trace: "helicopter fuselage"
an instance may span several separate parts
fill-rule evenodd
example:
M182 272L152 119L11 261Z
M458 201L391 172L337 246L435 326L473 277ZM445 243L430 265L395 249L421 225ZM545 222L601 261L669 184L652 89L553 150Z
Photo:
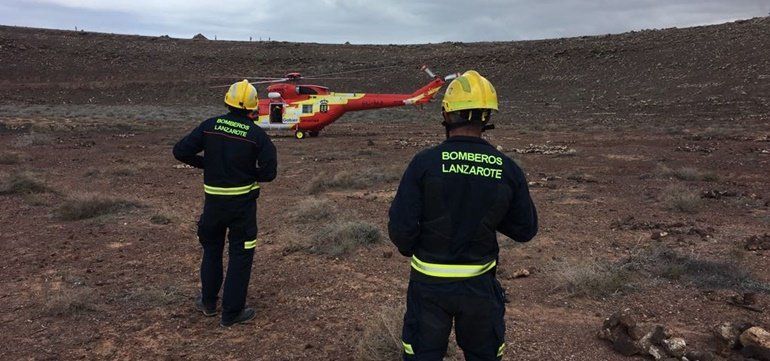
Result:
M297 138L303 138L307 135L315 136L323 129L338 119L346 112L428 103L444 84L445 80L436 76L431 82L411 94L338 93L329 91L326 87L314 85L300 85L287 82L270 85L267 89L268 96L260 100L258 110L258 119L255 112L254 122L259 126L265 129L281 129L294 131Z

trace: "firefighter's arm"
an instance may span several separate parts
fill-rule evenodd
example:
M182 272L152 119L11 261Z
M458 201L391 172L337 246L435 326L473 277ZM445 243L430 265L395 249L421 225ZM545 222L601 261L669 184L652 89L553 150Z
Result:
M514 174L513 180L510 185L513 192L513 196L506 215L498 226L498 231L517 242L526 242L532 239L537 234L538 228L538 221L536 208L531 198L526 179L521 170L516 167Z
M389 214L388 232L391 240L398 249L401 254L408 257L412 256L414 247L420 232L420 221L422 210L422 190L420 182L422 172L416 159L410 163L403 176L395 197L390 207Z
M277 154L276 149L269 136L265 132L260 132L258 143L260 148L258 151L257 162L257 182L269 182L275 179L277 175Z
M203 122L188 135L180 140L173 148L173 154L176 159L184 163L197 168L204 168L204 157L197 154L204 150L204 143Z

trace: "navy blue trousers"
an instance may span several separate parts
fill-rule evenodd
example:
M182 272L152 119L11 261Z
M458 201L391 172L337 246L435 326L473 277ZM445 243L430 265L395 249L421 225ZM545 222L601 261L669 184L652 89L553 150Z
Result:
M200 272L203 303L207 305L216 305L218 295L223 283L223 255L226 234L229 243L228 252L228 265L222 295L222 321L231 321L244 309L252 265L257 234L256 211L256 199L240 197L215 197L207 196L202 214L198 223L198 234L203 250Z
M454 324L457 343L464 353L466 361L500 360L503 354L505 329L504 316L505 311L504 300L504 292L492 271L486 274L465 280L443 283L427 283L411 280L407 292L407 306L402 335L404 346L404 360L435 361L442 360L447 351L449 335Z

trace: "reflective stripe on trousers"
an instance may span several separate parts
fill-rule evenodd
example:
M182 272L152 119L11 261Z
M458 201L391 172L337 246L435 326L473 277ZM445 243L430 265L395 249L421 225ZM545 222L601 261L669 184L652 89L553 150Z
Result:
M409 355L414 355L414 351L413 350L412 345L407 343L402 340L402 342L403 348L405 353Z
M488 263L480 265L439 264L425 262L420 260L415 256L413 254L411 261L411 267L417 271L426 275L434 277L447 278L467 278L482 275L496 266L496 261L494 260Z
M205 193L215 195L229 195L229 196L246 194L261 187L256 182L250 185L235 187L216 187L203 184Z

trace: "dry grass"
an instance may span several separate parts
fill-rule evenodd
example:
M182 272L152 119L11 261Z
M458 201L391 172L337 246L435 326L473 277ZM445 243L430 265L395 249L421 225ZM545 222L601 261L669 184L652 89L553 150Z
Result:
M697 287L709 289L730 289L738 291L756 291L770 293L770 284L765 284L754 279L750 272L740 265L736 259L718 260L708 260L695 256L680 254L666 247L656 247L629 258L626 262L630 264L636 264L640 272L647 275L691 284Z
M133 304L138 304L147 307L159 307L182 303L185 300L186 296L181 290L171 284L163 287L153 287L133 289L126 295L125 300L129 301Z
M337 206L330 200L326 198L306 198L295 205L287 214L290 220L294 222L317 222L332 219L337 210Z
M354 358L358 361L387 361L400 360L402 351L401 336L403 322L403 318L405 310L403 306L391 306L389 307L383 307L380 311L368 319L357 345Z
M166 225L170 224L174 221L173 217L166 214L161 213L157 213L153 215L149 219L152 224L161 225Z
M359 171L348 170L339 172L332 175L326 173L322 173L313 178L308 184L307 191L312 194L317 194L328 190L351 189L364 189L373 187L381 184L398 180L401 174L393 169L372 168Z
M0 165L14 165L19 163L22 161L22 157L17 153L11 152L3 152L1 153L0 154Z
M672 169L664 165L659 165L655 172L662 177L671 177L685 181L700 181L715 182L719 180L719 177L713 171L702 171L692 167L684 167L676 169Z
M337 221L323 226L319 229L310 237L304 236L292 238L290 242L283 250L290 252L302 250L312 253L334 256L339 256L347 254L356 249L363 246L368 246L379 243L384 239L382 234L378 227L370 223L362 221Z
M363 332L359 339L355 349L354 358L357 361L390 361L401 360L403 347L401 341L401 337L405 308L401 305L397 306L384 306L380 310L367 320L364 326ZM450 336L446 355L443 359L449 361L464 360L462 353L456 343L454 332Z
M95 305L97 301L97 297L92 289L84 286L79 286L74 288L65 288L54 291L48 291L44 296L43 312L47 315L52 316L72 316L96 310Z
M109 170L108 173L113 176L120 177L127 177L134 176L138 174L139 174L139 170L133 167L129 166L125 165L127 166L119 166Z
M124 211L139 207L137 202L96 194L82 196L65 200L56 212L59 219L67 221L81 220L115 214Z
M48 145L53 143L55 139L52 135L43 133L33 132L19 135L13 143L14 147L23 148L33 146Z
M664 189L661 195L661 200L667 209L693 214L698 212L702 206L703 202L700 194L683 187L674 186Z
M645 249L615 262L594 259L567 261L556 264L553 276L558 288L566 290L571 296L582 296L594 298L601 298L629 291L657 285L664 281L672 281L683 285L707 289L728 289L741 292L750 291L770 293L770 285L757 280L734 258L723 260L708 260L692 255L684 255L664 246L658 246Z
M27 172L19 172L6 176L0 183L0 194L19 194L26 195L43 193L51 191L51 188L41 181L38 177L31 173Z
M613 263L602 260L590 259L583 259L563 262L556 265L554 273L554 277L559 287L565 290L572 296L583 296L601 298L620 293L631 288L631 274L625 265L621 263Z

